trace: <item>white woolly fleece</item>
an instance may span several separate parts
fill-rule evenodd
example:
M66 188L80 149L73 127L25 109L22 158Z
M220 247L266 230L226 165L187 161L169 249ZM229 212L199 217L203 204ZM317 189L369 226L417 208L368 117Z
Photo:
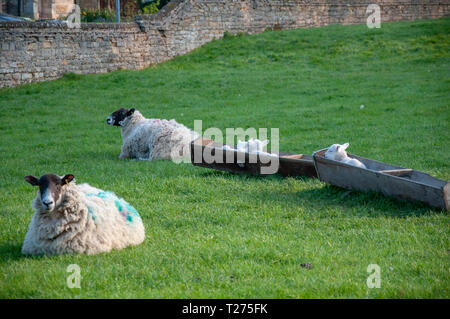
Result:
M33 255L51 255L62 254L85 253L90 255L110 251L114 249L121 249L131 245L137 245L143 242L145 235L144 226L140 217L133 207L110 192L106 192L86 184L77 185L73 182L63 186L60 201L52 212L47 212L43 209L39 194L31 203L35 211L23 244L22 253Z
M133 114L122 122L122 133L123 143L120 158L127 157L136 158L142 160L157 160L161 159L170 160L177 159L190 156L190 144L194 139L198 138L198 134L185 126L173 120L168 121L159 119L146 119L137 109Z

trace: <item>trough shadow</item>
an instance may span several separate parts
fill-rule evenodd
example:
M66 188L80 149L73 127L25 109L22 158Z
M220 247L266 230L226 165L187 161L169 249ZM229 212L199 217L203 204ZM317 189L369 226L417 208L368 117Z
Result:
M310 208L314 210L319 210L325 207L339 207L345 209L357 210L361 208L359 216L370 217L374 217L385 216L397 218L403 218L413 216L420 216L432 213L441 213L446 214L446 212L437 208L434 208L424 203L411 201L404 201L375 192L367 192L353 191L322 183L317 188L289 193L265 192L262 188L261 193L248 193L244 195L250 199L255 198L258 200L269 202L279 201L286 205L301 205L306 208ZM280 175L276 175L263 177L246 173L230 173L222 171L213 171L198 174L203 177L212 177L216 176L229 179L240 179L245 180L267 178L283 183L284 178ZM307 177L294 177L294 179L308 181L318 179Z
M355 216L368 217L381 217L379 216L398 218L404 218L412 216L420 216L432 213L446 213L443 211L420 202L415 202L403 201L374 192L368 192L352 191L329 185L325 185L320 187L312 189L290 193L284 193L283 196L275 192L264 192L263 196L264 200L271 201L282 201L284 204L289 203L293 205L297 204L307 208L318 210L328 207L336 207L353 210L352 214Z

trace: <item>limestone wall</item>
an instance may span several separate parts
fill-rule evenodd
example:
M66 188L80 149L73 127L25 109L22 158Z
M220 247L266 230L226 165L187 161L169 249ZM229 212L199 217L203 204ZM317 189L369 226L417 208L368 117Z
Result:
M153 64L159 63L188 52L215 38L221 38L226 31L233 33L245 32L256 33L269 29L274 30L321 26L331 24L355 24L366 23L367 16L366 11L368 4L377 3L381 6L381 16L383 22L391 21L435 18L449 16L449 0L395 1L377 0L194 0L173 0L157 14L137 17L135 22L118 24L110 23L99 23L81 24L81 28L69 28L66 24L21 22L0 22L0 87L10 87L31 82L55 79L67 72L86 74L110 72L119 69L141 69Z

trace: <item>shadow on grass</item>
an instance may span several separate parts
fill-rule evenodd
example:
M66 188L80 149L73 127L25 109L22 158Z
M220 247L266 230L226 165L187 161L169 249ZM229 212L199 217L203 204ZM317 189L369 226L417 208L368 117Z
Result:
M357 217L381 217L379 216L398 218L403 218L413 216L420 216L430 214L430 211L443 212L419 202L410 202L402 201L373 192L367 192L351 191L328 185L322 187L286 194L281 199L279 194L272 192L264 193L264 197L268 200L279 200L288 203L301 205L307 208L318 210L329 207L334 208L340 208L346 211L351 211L351 215Z
M88 160L97 161L100 159L105 160L120 161L124 161L123 159L119 159L119 157L120 151L119 153L112 151L102 151L94 150L88 149L90 150L83 150L81 156L84 160Z
M288 193L267 192L263 190L257 194L244 194L248 199L257 198L255 199L270 202L274 202L278 201L284 205L301 206L317 211L326 208L340 208L347 211L351 211L351 215L358 217L377 217L381 216L399 218L403 218L413 216L421 216L433 213L447 213L442 210L437 209L420 202L411 202L403 201L374 192L368 192L352 191L326 184L324 186L311 189ZM257 179L270 179L278 182L283 183L284 178L279 175L269 176L263 177L246 173L236 174L219 171L212 171L199 174L202 177L221 177L221 178L250 180ZM317 179L305 177L296 177L297 180L312 181Z
M282 182L284 178L284 177L278 174L265 176L255 175L252 174L247 172L233 173L225 171L219 170L208 169L198 174L199 177L221 177L229 179L236 179L255 180L259 180L263 179L270 180L276 180ZM307 177L298 177L298 179L307 179Z
M6 243L2 243L4 244L0 244L0 264L7 263L11 261L19 260L27 258L31 258L35 259L40 257L34 257L26 255L21 254L22 243L18 244L19 243L12 243L10 244Z

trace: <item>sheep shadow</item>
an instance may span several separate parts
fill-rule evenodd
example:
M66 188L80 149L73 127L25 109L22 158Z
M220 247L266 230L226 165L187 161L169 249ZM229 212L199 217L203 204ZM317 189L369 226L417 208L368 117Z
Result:
M21 253L22 243L15 243L11 244L3 243L4 244L0 244L0 264L6 263L27 258L31 258L30 256L24 255ZM40 258L38 257L31 257L34 258Z

